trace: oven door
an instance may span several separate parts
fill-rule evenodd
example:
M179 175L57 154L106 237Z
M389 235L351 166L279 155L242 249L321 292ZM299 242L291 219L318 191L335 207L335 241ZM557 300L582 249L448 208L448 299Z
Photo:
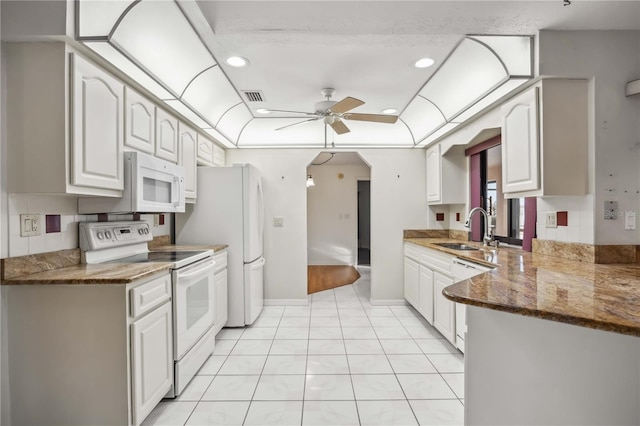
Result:
M181 359L188 350L195 345L202 336L212 327L215 317L215 303L214 262L212 258L208 258L192 265L173 271L173 283L174 333L174 356L176 361Z

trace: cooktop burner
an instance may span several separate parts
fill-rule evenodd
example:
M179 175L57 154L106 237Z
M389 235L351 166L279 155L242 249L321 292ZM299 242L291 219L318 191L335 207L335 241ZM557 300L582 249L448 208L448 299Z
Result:
M205 251L152 251L113 260L105 263L136 263L159 262L178 262L207 252Z

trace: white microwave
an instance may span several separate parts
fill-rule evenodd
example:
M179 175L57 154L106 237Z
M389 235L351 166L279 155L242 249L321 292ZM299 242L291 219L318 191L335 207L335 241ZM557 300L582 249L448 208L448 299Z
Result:
M124 157L124 189L122 198L102 197L80 197L78 201L78 210L80 214L121 213L172 213L185 211L185 171L183 167L141 152L125 152Z

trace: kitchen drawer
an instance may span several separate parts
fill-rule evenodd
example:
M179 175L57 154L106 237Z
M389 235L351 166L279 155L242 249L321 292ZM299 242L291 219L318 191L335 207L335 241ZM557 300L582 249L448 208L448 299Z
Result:
M404 253L405 257L407 257L411 259L419 262L423 249L416 245L409 243L405 243L404 248Z
M171 279L171 274L165 274L135 287L130 290L130 314L134 319L146 313L170 299L172 294Z
M454 257L454 256L439 253L438 251L425 248L421 250L419 262L433 269L444 273L448 275L451 273L451 263Z
M213 258L215 262L215 268L214 273L217 273L222 270L226 268L227 268L227 251L225 250L223 251L218 253L213 256Z

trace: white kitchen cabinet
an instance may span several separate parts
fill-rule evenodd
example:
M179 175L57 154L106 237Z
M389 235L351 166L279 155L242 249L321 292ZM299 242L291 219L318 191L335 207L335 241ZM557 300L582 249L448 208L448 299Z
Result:
M446 298L442 293L445 287L454 284L454 279L451 277L438 272L433 272L434 296L434 316L433 325L446 339L455 344L456 333L455 316L455 303Z
M215 255L213 260L216 262L214 275L214 279L216 291L216 318L214 324L214 334L217 334L225 325L228 319L228 280L227 257L227 252L226 250Z
M2 286L3 298L6 303L7 326L6 331L7 365L11 380L8 414L10 418L7 424L122 425L138 425L167 393L173 384L173 330L171 292L171 275L166 271L148 278L127 284L85 284L65 285L45 284Z
M6 43L3 47L6 61L7 153L7 191L15 193L34 193L121 196L123 185L123 146L124 88L121 83L85 59L63 42Z
M429 204L464 204L466 201L466 159L463 152L457 147L450 149L446 154L441 151L442 148L440 144L429 147L426 151L426 172L427 200Z
M214 156L214 143L201 134L198 134L197 144L197 164L205 166L213 166Z
M420 272L418 263L405 256L404 263L404 297L411 305L417 309L419 309L420 298L419 297L419 288Z
M434 275L433 271L424 265L419 265L419 305L418 310L427 321L429 324L433 325L434 319Z
M135 150L151 154L154 154L155 148L155 106L152 102L131 89L127 87L125 91L125 133L124 146Z
M503 191L507 198L531 196L565 196L586 194L588 189L588 81L579 79L544 79L536 85L507 102L501 108L502 118L502 157Z
M164 303L161 307L131 324L131 344L133 403L133 424L140 424L154 408L171 387L173 383L172 308L171 303Z
M218 145L214 143L213 146L213 164L216 166L225 166L226 162L226 152L223 148Z
M163 109L156 107L156 127L155 156L177 164L178 156L178 120Z
M123 168L123 111L124 85L91 63L77 55L71 53L72 78L73 82L71 99L72 121L71 148L73 165L72 170L72 184L105 189L122 190L124 185Z
M178 164L185 168L185 191L186 201L193 203L197 197L197 166L196 162L197 148L197 134L195 130L180 122L178 126L179 143L178 160Z

